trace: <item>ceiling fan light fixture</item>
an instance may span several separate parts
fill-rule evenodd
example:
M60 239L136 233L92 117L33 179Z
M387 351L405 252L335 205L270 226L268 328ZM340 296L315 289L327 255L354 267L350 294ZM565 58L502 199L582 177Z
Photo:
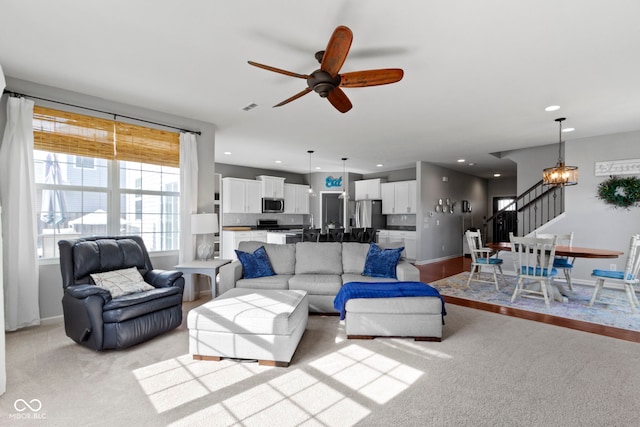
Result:
M559 123L559 138L558 161L554 167L546 168L543 171L543 183L550 186L566 186L577 185L578 181L578 166L569 166L565 165L562 155L562 148L563 144L562 137L562 123L566 118L559 118L554 120Z
M313 91L319 94L321 98L326 98L335 109L342 113L348 112L352 107L351 101L341 88L353 88L391 84L399 81L403 78L404 70L396 68L364 70L339 74L342 66L346 59L350 49L353 37L352 31L347 26L338 26L330 38L325 50L316 52L315 57L320 63L320 68L309 75L292 72L252 61L247 61L250 65L270 71L296 78L305 79L308 87L274 106L279 107L289 103Z

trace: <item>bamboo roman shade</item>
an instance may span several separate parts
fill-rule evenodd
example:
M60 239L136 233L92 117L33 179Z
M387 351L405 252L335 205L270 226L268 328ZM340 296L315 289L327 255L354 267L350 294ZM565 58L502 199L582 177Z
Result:
M63 153L87 157L94 157L112 160L130 161L175 167L179 167L179 133L166 131L73 113L35 106L34 111L33 127L34 131L34 149Z

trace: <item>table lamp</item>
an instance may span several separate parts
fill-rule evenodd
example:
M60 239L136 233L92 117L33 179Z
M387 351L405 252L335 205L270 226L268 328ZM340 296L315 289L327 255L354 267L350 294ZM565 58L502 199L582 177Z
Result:
M191 230L192 234L200 234L204 235L201 243L197 248L197 258L200 260L208 260L212 258L214 253L214 248L212 244L210 244L207 235L219 232L219 228L217 214L213 213L207 214L206 212L202 214L193 214L191 217Z

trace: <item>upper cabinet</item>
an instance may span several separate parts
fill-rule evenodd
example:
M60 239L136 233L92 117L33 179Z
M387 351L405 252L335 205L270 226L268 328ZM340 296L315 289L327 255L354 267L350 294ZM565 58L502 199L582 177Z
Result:
M222 194L223 200L222 204L224 213L262 213L261 198L261 182L259 181L235 178L223 178L223 190Z
M289 184L284 184L284 213L297 214L309 214L309 185Z
M416 180L411 181L405 181L386 183L381 184L382 206L382 214L415 214L417 207L417 189Z
M382 179L371 179L365 180L355 181L355 194L356 200L377 200L381 199L381 187Z
M285 198L284 185L285 178L261 175L256 178L261 182L262 197L267 198Z

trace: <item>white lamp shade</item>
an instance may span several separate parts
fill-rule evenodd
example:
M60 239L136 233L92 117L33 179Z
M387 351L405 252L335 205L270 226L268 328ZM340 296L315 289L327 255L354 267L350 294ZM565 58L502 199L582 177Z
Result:
M193 214L191 217L191 234L211 234L219 232L218 218L216 213L210 213L208 214Z

